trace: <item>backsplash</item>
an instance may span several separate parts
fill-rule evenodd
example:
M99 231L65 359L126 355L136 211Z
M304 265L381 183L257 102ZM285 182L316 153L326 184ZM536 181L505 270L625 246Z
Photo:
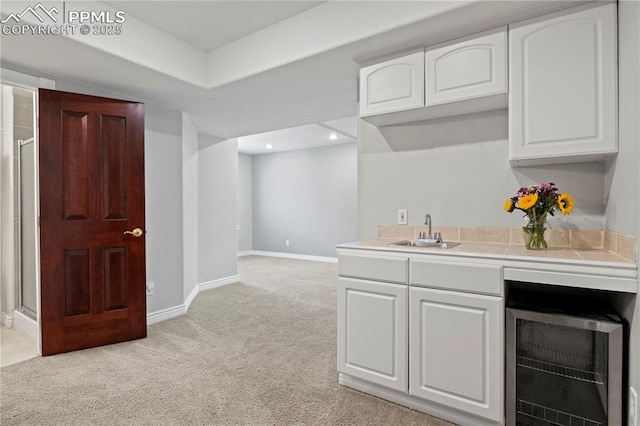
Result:
M593 250L597 249L610 251L632 262L636 262L636 241L634 237L607 230L597 229L550 229L546 235L549 247L570 248L581 250ZM524 245L523 231L521 227L469 227L433 226L432 232L440 232L444 241L459 242L474 242ZM420 232L428 232L428 228L424 226L390 225L378 225L378 238L416 239Z

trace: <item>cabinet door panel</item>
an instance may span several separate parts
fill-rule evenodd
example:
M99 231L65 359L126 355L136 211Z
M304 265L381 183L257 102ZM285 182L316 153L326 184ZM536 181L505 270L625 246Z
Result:
M510 31L510 71L509 103L510 159L513 164L538 164L560 162L589 161L617 152L616 48L615 3L543 20L537 20L512 27Z
M409 55L360 69L360 116L364 116L398 111L416 108L424 106L424 51Z
M507 92L507 68L506 51L507 42L506 29L496 33L487 35L426 51L425 55L426 89L426 102L427 106L502 93Z
M409 384L410 394L497 421L503 418L503 322L503 312L502 299L498 297L457 293L432 289L410 288L410 319L410 373Z
M372 282L343 278L339 278L338 292L338 371L404 392L407 392L407 296L408 290L406 286Z

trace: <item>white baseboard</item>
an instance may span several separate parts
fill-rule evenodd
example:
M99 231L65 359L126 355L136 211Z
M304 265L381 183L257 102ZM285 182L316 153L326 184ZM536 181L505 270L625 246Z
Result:
M300 260L305 260L321 262L332 263L337 263L337 257L327 257L321 256L305 255L289 253L280 252L262 251L257 251L253 250L247 254L243 254L243 256L250 255L286 258Z
M183 315L188 311L190 305L198 294L199 292L235 283L239 281L238 275L228 277L201 283L194 287L194 288L187 297L184 304L158 311L152 312L147 314L147 323L148 325Z
M14 316L14 327L19 330L26 334L31 338L37 342L40 340L40 331L39 327L38 322L18 311L14 311L13 318Z
M147 323L148 325L180 316L187 312L187 307L183 304L177 306L153 312L147 314Z
M190 305L200 291L199 286L200 285L196 285L192 290L185 300L184 304L186 308L185 311L188 311L188 309Z
M239 276L237 275L232 276L216 280L205 282L198 285L200 291L203 291L223 286L239 282Z
M14 324L14 320L13 316L4 313L0 313L0 320L1 324L7 328L13 328Z
M237 256L240 257L252 255L252 251L250 250L248 251L241 251L237 253Z

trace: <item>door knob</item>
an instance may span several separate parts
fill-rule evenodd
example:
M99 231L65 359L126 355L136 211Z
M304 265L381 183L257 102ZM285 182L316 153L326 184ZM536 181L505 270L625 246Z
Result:
M139 237L143 235L144 231L140 228L136 228L131 231L124 231L123 235L127 235L129 234L134 236L135 237Z

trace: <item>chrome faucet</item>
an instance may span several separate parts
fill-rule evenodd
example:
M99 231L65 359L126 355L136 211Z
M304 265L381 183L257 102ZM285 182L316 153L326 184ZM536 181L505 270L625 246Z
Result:
M424 239L433 240L437 243L441 243L442 241L442 237L440 232L436 232L435 234L432 234L432 220L431 216L428 212L425 216L424 224L428 226L428 235L424 236L424 232L420 232L419 237L419 239Z
M432 221L431 216L428 212L425 216L424 224L428 226L428 234L426 238L429 239L433 238L432 237Z

